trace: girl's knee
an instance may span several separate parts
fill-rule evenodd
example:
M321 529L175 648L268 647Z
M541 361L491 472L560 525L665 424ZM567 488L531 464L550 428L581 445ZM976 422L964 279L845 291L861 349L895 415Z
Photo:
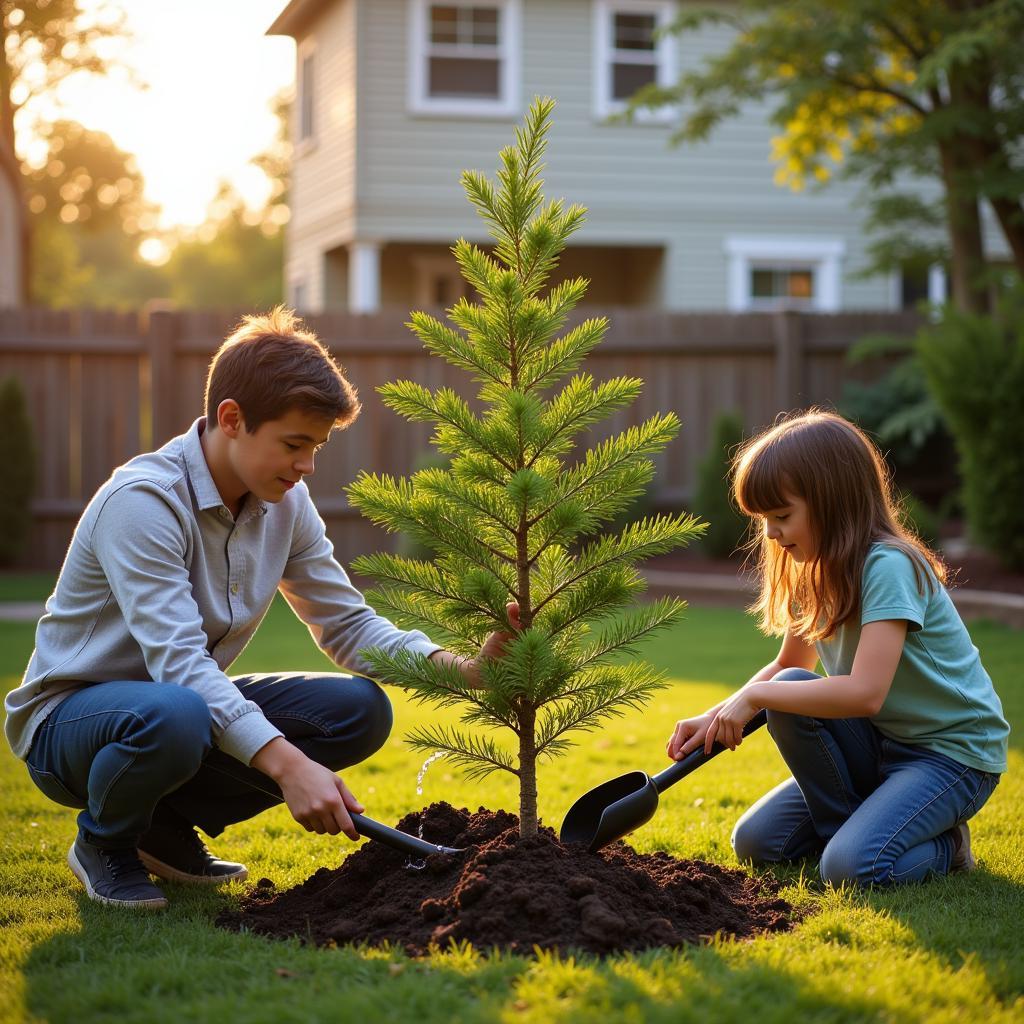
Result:
M364 742L369 749L365 756L369 756L381 748L389 737L393 723L393 712L391 703L387 695L381 687L371 680L358 677L353 680L353 684L359 685L361 691L363 720Z
M769 843L762 829L757 827L754 822L746 818L741 818L734 827L730 840L733 849L738 860L743 863L748 863L758 866L779 861L778 851L773 848L773 844Z
M878 859L862 847L834 837L826 846L821 856L819 867L819 873L823 882L837 888L843 885L865 887L875 884L884 884L887 880L878 868Z

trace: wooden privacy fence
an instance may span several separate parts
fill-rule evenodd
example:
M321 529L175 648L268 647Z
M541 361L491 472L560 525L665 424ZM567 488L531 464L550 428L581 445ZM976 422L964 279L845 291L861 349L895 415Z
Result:
M13 374L23 385L35 427L38 463L33 532L21 562L24 567L58 568L76 522L87 501L117 465L182 433L201 412L205 373L212 354L237 321L237 315L163 311L146 314L75 311L18 310L0 313L0 378ZM747 314L662 313L623 309L589 309L580 315L607 315L612 323L604 341L584 366L598 381L623 373L646 381L641 399L599 426L583 441L587 446L656 412L676 411L683 423L680 435L660 457L652 497L656 508L684 507L691 497L697 465L707 452L713 420L722 411L737 410L749 431L771 422L779 411L838 400L844 379L872 380L881 373L881 362L849 365L844 358L852 342L874 331L911 335L921 321L916 313L803 314L794 312ZM446 384L471 397L475 390L467 374L426 353L405 326L406 312L391 310L372 315L328 314L306 318L309 325L341 361L363 404L362 416L322 451L309 485L342 561L394 543L347 505L343 487L361 470L407 475L429 448L430 425L410 424L384 407L374 389L388 381L406 377L433 389Z

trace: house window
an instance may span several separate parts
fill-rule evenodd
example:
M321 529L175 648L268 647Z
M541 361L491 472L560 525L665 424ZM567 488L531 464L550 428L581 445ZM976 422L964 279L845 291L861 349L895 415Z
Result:
M520 40L519 0L492 0L482 3L437 4L424 0L410 0L410 108L417 112L481 115L515 115L518 108L518 75Z
M595 0L595 112L599 118L605 118L624 109L629 98L644 86L651 84L671 85L675 77L673 41L670 37L658 33L672 23L674 4L655 0ZM637 120L664 120L674 115L670 108L661 108L656 111L638 112Z
M733 311L796 309L823 312L834 312L840 309L841 260L846 248L842 241L833 239L806 239L782 236L778 237L731 237L726 239L725 250L728 262L728 307Z
M298 98L298 143L313 139L315 135L315 52L310 49L299 53Z
M297 312L301 312L307 308L307 288L305 282L301 280L294 280L291 285L291 305Z
M752 264L750 268L750 306L755 307L780 308L813 308L815 277L813 266L783 265L764 265Z

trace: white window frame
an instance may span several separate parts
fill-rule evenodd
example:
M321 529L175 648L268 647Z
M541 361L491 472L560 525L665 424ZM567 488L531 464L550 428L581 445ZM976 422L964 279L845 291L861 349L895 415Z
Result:
M316 146L319 119L317 87L318 54L315 40L309 38L299 45L297 53L295 108L295 136L294 143L296 156L300 156ZM305 61L312 57L313 81L310 99L311 132L303 137L303 109L305 101L304 78L303 72Z
M630 61L635 55L628 51L618 51L613 48L615 14L655 14L658 29L664 29L674 21L677 11L675 0L594 0L593 21L594 117L602 121L626 109L626 102L614 99L612 93L613 81L612 62L624 62L649 63L645 61ZM677 75L676 45L674 37L664 35L656 42L655 52L656 84L667 87L675 83ZM675 107L667 106L649 111L637 111L633 120L643 123L661 123L673 120L676 115Z
M728 261L728 309L735 312L748 312L784 308L786 304L756 299L751 294L751 271L759 266L783 267L789 266L812 270L813 294L809 303L801 308L816 312L838 312L841 307L841 261L846 249L845 243L838 239L802 238L787 236L759 237L731 236L725 239L725 251Z
M428 60L433 50L428 38L429 24L429 8L435 0L409 0L408 105L410 111L417 114L439 114L472 117L514 118L520 115L520 71L522 60L522 33L521 0L456 0L454 6L484 6L497 8L499 13L499 44L495 49L500 65L499 77L500 93L496 99L443 97L431 97L428 93ZM459 46L455 44L443 48L452 56L459 56Z

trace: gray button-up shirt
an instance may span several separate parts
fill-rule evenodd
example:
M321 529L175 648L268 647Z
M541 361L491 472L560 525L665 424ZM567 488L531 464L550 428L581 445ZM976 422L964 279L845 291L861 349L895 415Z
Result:
M157 681L185 686L198 692L210 707L215 741L222 750L247 764L263 745L281 734L253 702L245 700L224 673L250 640L279 589L323 651L341 667L364 676L372 670L359 653L367 646L429 654L440 648L419 631L402 631L370 608L338 563L306 486L299 482L277 505L266 505L249 493L236 521L225 507L207 465L199 437L206 421L199 418L187 433L117 469L91 500L78 524L55 590L38 625L35 648L21 685L6 696L6 736L17 757L27 758L36 728L60 701L82 686L113 680Z

